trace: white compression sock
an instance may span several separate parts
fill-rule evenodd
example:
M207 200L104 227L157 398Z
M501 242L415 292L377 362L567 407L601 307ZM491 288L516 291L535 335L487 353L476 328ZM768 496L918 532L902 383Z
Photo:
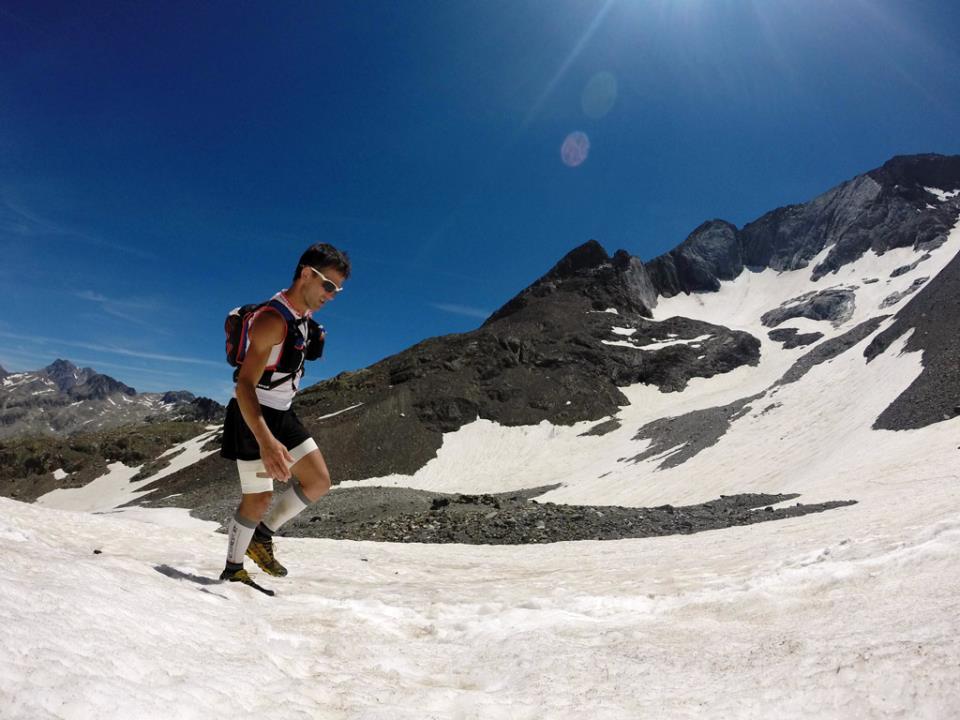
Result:
M271 533L278 531L281 526L304 510L311 502L304 493L298 481L291 479L289 487L280 495L276 502L262 522Z
M228 539L227 562L233 564L240 564L242 565L245 553L253 535L256 523L241 516L238 511L232 520L228 528Z

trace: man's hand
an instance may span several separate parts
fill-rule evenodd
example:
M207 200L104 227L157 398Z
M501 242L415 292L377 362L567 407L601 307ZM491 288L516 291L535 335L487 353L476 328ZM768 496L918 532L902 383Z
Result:
M294 459L284 445L275 439L260 445L261 456L266 472L258 473L258 477L269 477L282 482L288 482L291 476L290 468L294 463Z

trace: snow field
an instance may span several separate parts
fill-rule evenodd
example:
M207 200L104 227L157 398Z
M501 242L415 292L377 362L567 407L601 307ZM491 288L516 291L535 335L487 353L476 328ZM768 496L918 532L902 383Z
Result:
M6 661L0 670L0 706L9 718L165 717L482 718L667 717L767 717L774 706L778 717L947 717L960 706L960 647L954 619L960 606L954 560L960 547L960 522L956 518L893 537L862 537L838 512L691 536L518 547L408 545L281 539L278 546L293 575L286 579L259 578L280 592L274 599L236 585L204 585L165 577L153 568L158 564L209 577L218 573L224 537L191 527L178 532L126 520L44 509L0 499L0 537L15 550L0 568L0 616Z

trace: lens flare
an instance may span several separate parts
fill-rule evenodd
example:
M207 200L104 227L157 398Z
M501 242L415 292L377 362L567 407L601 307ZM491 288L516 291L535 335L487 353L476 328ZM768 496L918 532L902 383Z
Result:
M561 148L561 156L563 163L569 167L576 167L582 164L588 157L590 146L590 142L588 137L584 132L576 131L569 134L565 139Z
M594 75L586 85L581 96L581 104L584 114L593 119L600 119L610 112L616 103L618 92L618 84L615 76L608 72L601 72Z

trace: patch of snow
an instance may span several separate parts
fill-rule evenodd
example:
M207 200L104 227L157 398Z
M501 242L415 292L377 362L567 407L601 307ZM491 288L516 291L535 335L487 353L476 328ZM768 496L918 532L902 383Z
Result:
M120 462L108 463L108 474L99 477L81 488L57 489L47 493L36 500L36 504L52 508L90 512L95 512L110 509L121 503L134 499L138 495L133 491L136 484L130 481L140 467L128 467Z
M53 476L55 480L62 480L66 478L69 474L62 469L57 469L53 471Z
M615 334L624 336L629 337L636 333L636 328L631 328L611 327L611 331Z
M952 198L957 197L960 193L960 189L949 191L944 191L940 189L928 187L924 187L924 190L936 196L940 202L945 202Z
M620 314L619 313L619 311L615 308L607 308L604 312L616 315Z
M638 350L645 351L652 351L678 345L689 345L695 348L700 346L695 344L709 339L713 335L707 334L695 338L655 342L645 345L639 345L625 341L601 341L603 344L615 346L627 347Z
M317 421L326 419L337 416L341 414L357 408L362 406L364 403L358 403L351 406L342 409L338 411L321 416L315 419L319 420Z
M56 489L38 498L37 504L58 509L92 512L105 512L116 508L149 493L141 488L181 470L218 451L217 449L203 452L201 448L210 438L213 433L205 433L177 445L164 453L160 457L182 450L178 456L172 458L169 466L143 480L131 481L142 466L128 467L119 462L109 464L107 474L97 478L81 488Z

